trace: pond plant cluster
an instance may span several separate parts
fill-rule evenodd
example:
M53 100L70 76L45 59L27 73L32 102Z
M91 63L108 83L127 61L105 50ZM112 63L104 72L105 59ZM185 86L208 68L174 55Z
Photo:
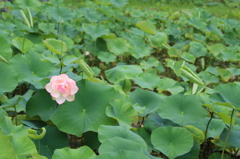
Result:
M80 8L64 5L63 0L51 0L41 2L37 0L16 0L12 3L8 2L1 3L2 7L6 7L8 11L0 13L0 155L1 159L47 158L60 159L72 158L93 159L163 159L231 159L238 158L238 153L240 146L240 85L239 80L240 70L239 66L240 58L240 21L236 20L216 17L201 9L184 10L175 12L163 10L148 10L126 7L128 0L103 0L87 1L81 4Z

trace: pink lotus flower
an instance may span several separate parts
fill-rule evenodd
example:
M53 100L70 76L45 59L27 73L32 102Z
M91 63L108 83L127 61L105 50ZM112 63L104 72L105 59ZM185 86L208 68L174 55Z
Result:
M50 81L45 87L46 90L50 93L54 100L59 104L61 104L65 102L65 100L72 101L75 99L75 95L73 94L76 94L78 90L78 87L76 86L76 82L68 77L66 74L62 74L58 76L52 76L51 80Z

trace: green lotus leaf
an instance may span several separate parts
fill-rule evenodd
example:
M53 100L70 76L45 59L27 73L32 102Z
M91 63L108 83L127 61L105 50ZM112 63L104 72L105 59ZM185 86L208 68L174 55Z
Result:
M179 124L180 126L184 126L190 124L199 120L207 116L208 112L202 107L202 103L198 97L197 96L189 95L173 95L165 98L161 104L161 107L158 108L158 113L162 118L171 120L172 121L175 123Z
M212 73L210 73L206 71L202 71L198 74L199 76L202 80L203 80L206 85L213 83L219 83L219 77L211 74Z
M151 132L155 130L155 129L159 127L174 126L179 126L178 124L174 123L170 120L166 119L162 119L158 114L157 112L152 112L154 113L150 113L147 117L144 122L144 128L145 128L149 131Z
M194 142L194 144L190 151L187 153L183 155L176 157L176 159L193 159L193 158L197 159L199 157L200 149L200 145L198 143Z
M65 21L72 20L76 15L71 9L65 6L56 6L52 7L47 7L46 11L50 17L51 17L58 22L63 23Z
M129 151L134 151L140 153L144 150L142 149L146 149L148 148L144 147L138 143L131 140L130 140L115 136L115 137L110 138L105 141L100 145L99 149L99 153L102 154L112 152Z
M5 63L0 62L0 69L1 67L0 76L0 97L3 93L8 92L9 92L15 89L15 88L18 84L18 78L17 74L14 69Z
M131 55L137 59L142 58L146 56L150 56L151 52L151 48L146 46L138 46L135 45L131 46L129 51Z
M130 94L130 99L133 105L134 104L138 103L141 107L145 107L144 111L143 113L139 113L139 116L145 116L150 113L156 110L161 105L162 107L162 99L160 95L151 91L141 89L137 88L139 89L133 90L135 91Z
M217 159L221 158L222 154L217 152L213 153L207 158L210 159ZM227 156L223 156L223 159L232 159L232 158Z
M185 90L184 89L182 86L181 87L179 83L170 78L165 77L161 79L158 84L157 88L158 92L162 93L164 91L168 91L172 94L177 94Z
M108 80L113 83L118 82L125 79L132 79L137 76L141 73L142 73L142 69L139 66L135 65L120 65L106 71L105 70L105 74Z
M109 139L113 138L114 137L118 137L127 140L129 140L136 143L142 147L147 148L147 146L144 140L138 135L131 131L126 127L122 126L111 126L101 125L98 130L99 137L98 135L98 137L100 142L103 143Z
M136 26L137 27L143 31L147 33L154 34L156 34L156 29L155 25L148 21L141 21L137 23Z
M36 148L33 142L27 137L16 138L14 137L4 135L0 129L0 142L5 144L0 144L0 153L1 158L8 158L15 159L22 158L26 158L27 156L36 157L38 156ZM38 158L43 159L45 158L40 158L40 157Z
M207 53L207 49L206 48L202 43L193 41L191 42L190 43L190 47L188 51L190 51L188 52L196 56L197 57L205 56Z
M232 77L231 72L225 69L217 69L218 72L221 78L224 82L228 82L231 77Z
M121 38L117 38L115 39L109 40L107 43L108 50L116 55L122 55L129 50L130 46L130 45L126 39Z
M85 24L84 24L82 26L83 31L84 31L91 36L93 41L95 41L97 38L103 36L101 35L106 35L110 33L110 31L106 26L102 25Z
M10 61L9 63L13 69L17 72L19 82L25 81L30 83L34 85L34 86L38 88L42 88L44 87L40 82L42 79L48 77L49 72L54 70L55 69L57 68L53 67L53 64L47 61L41 61L40 59L40 55L36 53L30 52L24 55L18 54L13 57Z
M105 62L107 64L111 62L117 61L116 60L116 55L112 54L114 53L106 52L100 52L97 57L103 62Z
M193 55L187 52L183 52L185 53L181 54L181 58L183 58L183 59L192 63L194 63L196 59L197 58Z
M231 103L235 108L240 108L240 97L239 99L238 95L240 92L240 85L239 85L235 83L229 83L227 84L222 84L218 85L214 90L218 93L217 94L213 94L210 96L210 100L212 100L214 102L226 103L227 102Z
M193 136L195 142L200 145L201 144L204 142L205 136L204 132L199 129L196 127L192 125L186 125L185 127L190 133L191 131L191 133Z
M23 125L21 125L17 126L12 124L11 117L8 117L6 112L1 108L0 109L0 129L3 134L8 136L12 136L16 138L24 137L28 137L27 132Z
M194 140L193 142L193 137L189 131L184 128L178 127L173 127L170 126L166 127L160 127L156 129L152 132L151 139L152 143L154 147L155 148L165 154L169 159L173 159L178 156L182 155L190 151L193 146Z
M52 23L46 23L42 22L38 24L38 28L44 32L44 33L49 34L55 31L55 28L56 24Z
M230 145L231 145L239 149L240 147L240 136L239 131L231 130L230 131L229 136L228 133L229 130L225 128L221 135L220 134L220 138L222 141L226 141L227 144ZM227 142L226 140L226 138L228 138Z
M9 61L12 56L12 51L11 46L6 39L2 36L0 36L0 41L1 47L0 56L1 56L7 61Z
M149 157L148 157L143 154L138 152L130 151L125 150L125 151L114 152L101 154L94 159L131 159L135 158L144 159L149 159Z
M32 1L26 0L22 0L18 1L13 1L16 6L18 6L23 9L32 8L36 9L40 7L41 5L41 3L37 0L30 0Z
M152 46L157 47L157 48L162 46L164 43L168 42L168 36L165 34L167 33L161 32L158 33L150 37L149 40Z
M44 40L43 42L46 47L51 51L62 56L65 55L68 49L68 48L65 42L63 41L49 38L49 39Z
M205 21L200 18L195 16L196 17L191 17L187 22L191 25L199 29L206 29L206 25L207 26Z
M23 53L25 53L30 50L33 46L33 43L29 40L25 38L15 38L14 40L13 38L12 44L17 48Z
M217 57L220 53L223 49L224 51L224 45L220 43L215 43L217 44L207 45L208 51L209 49L210 53L212 53L214 57Z
M111 106L109 106L106 108L106 112L107 116L108 116L114 119L118 122L120 126L125 126L130 129L132 127L131 124L138 121L138 115L136 111L134 109L132 105L124 100L115 99L117 100L113 100L110 102Z
M69 146L69 143L67 134L62 132L58 130L58 128L50 126L46 126L46 133L44 137L40 140L40 155L46 156L48 158L52 158L53 155L55 150L58 149ZM38 149L39 149L39 145L38 140L33 139L33 141Z
M121 7L127 4L128 2L128 0L120 0L122 1L116 0L110 0L108 1L117 7Z
M31 117L35 116L36 115L40 116L40 118L44 121L48 121L50 119L51 113L52 115L55 111L57 107L57 105L56 101L54 101L49 93L44 89L42 90L41 90L32 96L28 102L27 101L26 109L26 113Z
M61 131L79 136L83 133L88 131L92 131L97 132L99 125L109 125L117 123L105 114L106 107L109 106L109 102L116 97L117 93L111 86L88 81L84 80L80 80L82 81L77 82L77 87L78 85L79 91L75 95L75 100L71 102L66 102L59 106L55 112L51 117L51 119L53 122Z
M76 158L91 159L95 159L95 155L96 156L92 149L90 149L90 148L86 146L83 146L77 149L71 149L68 147L67 147L60 149L56 149L54 152L52 159L61 159L72 158L72 159Z
M141 74L133 79L135 83L141 87L142 88L146 88L152 90L159 85L160 81L161 81L160 77L156 74L150 73L141 73Z
M149 69L150 68L159 66L160 63L158 59L154 57L149 57L146 61L144 60L140 62L140 66L144 69Z

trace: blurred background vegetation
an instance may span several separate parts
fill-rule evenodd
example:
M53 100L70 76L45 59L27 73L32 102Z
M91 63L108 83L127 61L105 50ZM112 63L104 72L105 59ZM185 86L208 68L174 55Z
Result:
M240 0L131 0L127 1L129 2L127 6L125 7L134 7L144 9L164 10L179 11L185 9L194 9L195 7L202 8L206 10L213 15L218 17L225 18L235 19L239 20L240 18ZM65 0L65 3L69 5L78 6L80 7L81 5L85 0Z

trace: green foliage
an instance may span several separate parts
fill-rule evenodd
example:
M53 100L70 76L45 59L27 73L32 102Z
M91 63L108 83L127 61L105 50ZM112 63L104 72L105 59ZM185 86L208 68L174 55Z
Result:
M128 0L103 0L79 1L79 6L66 4L63 0L51 0L42 2L35 0L19 0L12 3L4 2L4 7L8 8L9 12L2 12L0 16L0 42L1 46L0 55L0 143L0 158L84 158L88 159L129 158L154 159L159 158L179 159L205 158L235 158L239 148L239 127L240 87L239 80L240 70L238 66L240 61L240 23L238 19L228 19L227 16L219 18L200 8L183 9L176 11L157 1L146 1L153 2L158 9L146 9L129 7ZM56 89L61 91L67 89L67 94L60 94L59 98L69 99L61 104L55 103L58 96ZM61 74L65 74L71 79L66 82L55 78ZM211 3L204 1L188 2L197 5L206 5L202 2ZM78 89L77 93L72 96L74 85L74 80ZM237 7L235 2L229 3L224 1L224 5ZM175 1L174 5L178 5L179 1Z

